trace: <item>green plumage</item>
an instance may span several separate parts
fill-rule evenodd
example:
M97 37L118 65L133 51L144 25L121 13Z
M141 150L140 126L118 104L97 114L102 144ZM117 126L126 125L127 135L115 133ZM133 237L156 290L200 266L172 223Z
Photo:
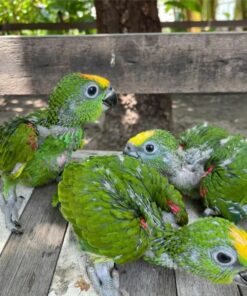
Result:
M180 144L184 149L197 148L203 149L200 147L211 148L215 149L219 146L220 140L221 140L228 137L229 133L224 129L216 126L204 124L199 124L201 125L197 125L192 128L188 129L184 132L179 135L179 140Z
M212 168L212 172L203 177L200 184L200 193L205 203L205 205L215 210L224 217L237 223L242 219L247 218L247 143L246 139L240 136L229 137L229 141L216 151L206 164L205 168L206 172L210 168Z
M221 218L205 218L177 229L172 227L170 223L164 218L163 213L170 211L170 202L173 201L173 209L177 206L183 214L183 219L174 213L176 219L183 225L187 220L187 215L180 194L155 170L135 159L121 156L110 156L106 157L93 157L83 163L71 163L66 166L58 190L58 200L61 205L60 209L66 220L70 222L81 246L82 250L103 257L98 259L101 263L111 260L117 263L125 263L142 257L150 263L168 267L181 267L187 271L219 283L230 283L239 272L246 269L246 257L247 233L243 230L239 229L232 223ZM220 261L223 255L223 260L229 259L226 265Z
M55 180L59 176L63 169L65 164L71 159L72 152L82 147L84 135L83 128L86 123L95 121L102 113L107 102L107 107L116 103L116 97L114 92L110 87L109 81L104 78L93 75L87 75L79 73L72 73L61 79L50 96L48 108L44 110L40 110L23 117L16 118L0 127L0 171L4 185L4 197L6 205L6 221L8 221L7 227L16 231L16 227L11 224L17 220L16 216L17 210L13 206L17 200L16 191L16 185L21 183L25 185L34 187L44 185ZM11 206L7 205L11 202Z
M152 167L156 168L160 173L168 177L169 181L179 190L184 194L197 198L201 197L206 207L211 208L204 214L218 214L236 223L247 217L247 140L241 135L232 136L222 128L205 124L201 124L189 129L182 133L177 141L177 147L171 146L171 142L176 143L176 139L166 131L156 130L141 133L130 139L127 144L124 151L131 156L139 158ZM140 135L145 134L149 135L144 142L138 142ZM154 151L148 151L147 146L151 144Z
M63 175L63 180L59 185L59 201L61 204L61 210L65 218L71 223L78 238L86 251L112 258L118 263L122 263L139 258L149 248L151 240L150 237L157 237L157 234L163 226L161 215L161 210L170 211L167 201L174 201L180 209L180 214L176 216L178 223L183 224L187 222L187 214L180 195L168 182L155 171L140 163L128 157L114 157L95 157L82 164L72 163L67 166ZM129 243L126 247L126 241ZM144 227L146 222L147 228Z

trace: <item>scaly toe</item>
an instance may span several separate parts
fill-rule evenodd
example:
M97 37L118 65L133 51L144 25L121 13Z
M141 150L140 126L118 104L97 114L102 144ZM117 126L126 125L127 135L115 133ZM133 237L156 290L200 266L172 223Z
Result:
M19 228L21 228L21 223L20 225L19 221L15 220L14 222L13 220L14 225Z
M22 235L23 234L23 230L20 228L13 227L11 230L11 233L18 235Z

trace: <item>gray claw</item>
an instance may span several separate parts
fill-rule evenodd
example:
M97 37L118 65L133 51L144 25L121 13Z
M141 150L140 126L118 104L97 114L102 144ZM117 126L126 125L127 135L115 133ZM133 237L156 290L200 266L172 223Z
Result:
M14 225L19 228L21 228L21 223L20 225L19 221L15 221L17 220L13 221Z
M113 262L105 262L103 263L97 263L93 266L88 266L87 269L88 276L90 280L92 285L99 296L128 296L127 292L123 291L119 289L119 275L117 270L113 269Z
M204 217L217 216L218 214L216 211L210 208L206 208L203 213L203 215Z
M23 230L20 228L13 227L11 230L11 233L18 235L22 235L23 234Z

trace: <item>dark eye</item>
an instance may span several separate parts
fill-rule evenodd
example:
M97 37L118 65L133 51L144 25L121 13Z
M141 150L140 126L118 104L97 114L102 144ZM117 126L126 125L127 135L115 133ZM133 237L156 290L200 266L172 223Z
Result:
M98 95L99 89L97 85L95 84L89 84L91 85L87 86L85 93L85 95L89 98L94 98Z
M145 149L147 152L153 152L154 150L154 145L152 144L146 144Z
M224 253L220 252L216 255L218 256L216 257L219 262L225 264L230 263L232 261L232 257L231 257L228 255Z
M233 250L224 248L224 250L217 250L217 251L213 253L213 257L216 262L224 266L226 266L231 265L237 261L237 256Z

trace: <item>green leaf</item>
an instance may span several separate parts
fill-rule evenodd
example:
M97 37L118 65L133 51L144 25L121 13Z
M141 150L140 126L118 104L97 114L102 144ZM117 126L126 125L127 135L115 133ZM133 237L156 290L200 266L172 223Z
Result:
M170 7L190 10L192 11L201 12L201 10L202 8L199 0L178 0L176 1L165 1L165 5L169 5Z

